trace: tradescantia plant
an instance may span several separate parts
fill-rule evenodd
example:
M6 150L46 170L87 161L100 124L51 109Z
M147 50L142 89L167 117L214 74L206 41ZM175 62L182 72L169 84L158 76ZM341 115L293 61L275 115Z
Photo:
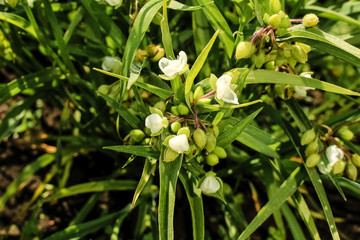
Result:
M0 123L3 138L29 130L28 119L35 121L37 117L28 112L37 100L53 102L62 109L57 135L48 137L49 142L56 140L56 152L48 152L32 162L8 188L0 199L0 211L23 183L39 169L52 166L23 211L34 209L22 232L22 238L66 239L83 238L99 231L97 238L176 239L176 206L181 204L189 210L185 225L192 229L185 237L196 239L248 239L257 230L263 230L267 239L320 239L325 233L320 232L315 217L319 216L327 222L330 238L340 239L341 230L337 226L323 182L334 185L340 197L360 198L360 187L358 183L360 116L358 105L360 54L357 41L350 39L353 45L344 40L349 35L338 36L326 21L339 21L358 28L359 24L349 14L358 14L349 2L337 12L320 7L312 1L249 0L215 1L200 0L179 2L174 0L124 1L109 0L51 1L24 1L7 1L0 13L3 67L16 73L19 78L1 86L1 103L21 93L25 100L17 105ZM37 227L42 209L64 198L78 196L83 193L93 193L63 230L49 233L41 233ZM95 150L115 160L111 174L89 179L82 183L68 186L73 160L78 155L91 155ZM131 190L130 198L124 193L120 199L115 199L120 210L110 214L105 209L97 219L88 219L103 191L122 191ZM252 213L242 205L247 199L256 202ZM128 224L136 213L134 231L127 230L122 224ZM20 51L22 44L28 38L32 39L28 50ZM268 219L274 222L264 231L261 225ZM47 22L39 25L39 16L47 16ZM321 106L315 105L317 95L322 95ZM14 27L21 29L22 35L15 34ZM342 65L344 69L335 71L333 66ZM316 189L312 195L302 189ZM39 54L46 60L35 60ZM23 60L32 59L34 66Z

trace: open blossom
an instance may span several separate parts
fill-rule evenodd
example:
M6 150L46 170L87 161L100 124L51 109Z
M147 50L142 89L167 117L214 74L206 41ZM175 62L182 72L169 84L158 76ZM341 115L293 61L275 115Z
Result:
M315 90L315 88L303 86L295 86L294 89L296 94L301 97L306 97L307 95L307 90ZM308 78L312 78L310 74L308 73L303 73L301 74L300 75L300 76Z
M331 171L331 167L338 161L343 159L344 157L344 152L339 148L335 145L328 146L325 152L326 157L329 161L329 165L327 166L325 166L324 162L320 162L318 165L318 168L321 173L326 174L330 172Z
M150 129L152 134L155 134L159 132L163 127L163 120L161 116L155 113L152 114L146 117L145 122L145 126Z
M217 180L215 176L207 176L201 184L200 187L201 191L205 194L212 194L217 192L220 188L220 184L218 180Z
M178 153L183 153L189 150L189 145L187 137L185 134L181 134L181 135L176 136L170 139L169 142L169 147L173 150Z
M216 96L218 100L221 100L225 102L235 104L239 104L238 99L236 94L231 88L231 77L228 75L222 75L216 82Z
M170 60L164 57L160 59L159 63L159 67L164 74L168 77L170 78L174 77L178 74L180 74L184 72L187 64L187 56L185 52L180 50L178 58L174 60Z

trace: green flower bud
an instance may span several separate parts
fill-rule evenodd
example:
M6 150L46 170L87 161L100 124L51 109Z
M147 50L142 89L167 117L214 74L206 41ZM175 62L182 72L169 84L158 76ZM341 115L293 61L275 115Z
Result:
M288 59L288 63L290 67L294 68L297 62L293 57L292 57Z
M340 160L338 161L332 166L332 170L334 174L342 174L344 171L346 166L346 162L344 161Z
M257 54L252 56L251 59L253 63L256 67L257 68L261 68L265 61L265 53L262 51L261 51Z
M156 108L160 110L161 112L165 112L166 108L166 105L164 101L161 101L157 102L154 106L154 108Z
M285 15L281 20L280 28L282 28L286 29L290 27L291 25L290 19L289 19L288 15Z
M216 146L214 150L213 149L212 153L217 155L220 159L226 158L227 157L227 153L226 153L225 149L219 146Z
M181 123L177 122L173 122L170 127L171 127L171 129L173 133L177 133L182 126Z
M239 42L239 43L236 48L235 56L237 60L245 58L249 58L254 53L255 49L252 43L251 42L243 41L244 42Z
M200 164L202 164L204 161L204 157L202 155L198 155L196 158L196 161Z
M218 137L219 135L219 131L220 131L218 126L216 125L214 125L212 129L215 136Z
M311 47L308 45L303 43L297 42L296 45L301 47L301 49L303 49L306 54L310 52L311 51Z
M305 63L307 60L307 55L303 49L298 45L294 45L294 48L292 57L296 60L301 63Z
M164 55L165 52L163 48L160 48L158 52L157 52L155 56L154 56L149 59L153 62L156 62L160 60Z
M272 13L278 13L281 9L281 4L279 0L270 0L270 9Z
M135 129L131 131L130 134L132 139L137 143L141 142L145 137L145 133L142 131L138 129Z
M182 127L182 128L178 130L177 135L185 134L187 138L188 137L190 136L190 131L189 127Z
M210 153L210 154L206 156L206 161L209 166L214 166L218 164L219 163L219 159L217 155L212 153Z
M302 24L306 27L315 27L319 22L319 18L314 14L307 14L303 17L302 22Z
M320 161L320 157L321 158L319 154L313 153L315 154L311 154L306 160L306 166L309 168L315 167Z
M287 58L283 56L279 55L276 59L275 61L275 65L277 66L281 66L287 63Z
M151 142L151 138L145 138L142 142L141 144L144 145L149 145Z
M358 171L356 167L353 163L349 162L348 163L346 167L346 171L347 175L348 176L350 180L355 181L357 179Z
M16 7L17 3L18 5L19 0L6 0L7 3L12 7Z
M205 147L207 140L206 134L202 129L198 128L194 131L193 137L196 144L201 150Z
M352 160L352 162L356 167L360 167L360 156L357 154L353 154L352 157L351 162Z
M196 103L197 105L201 105L210 104L211 100L212 99L206 98L202 98L204 99L199 99Z
M349 141L353 139L354 137L354 133L350 130L349 129L346 125L345 127L342 127L339 131L340 136L342 139L349 140Z
M263 17L263 20L266 25L269 25L269 21L270 15L267 13L265 13Z
M204 91L202 87L200 86L198 86L195 91L194 94L194 99L196 100L204 95Z
M269 24L274 28L276 28L280 27L281 22L281 18L279 14L273 14L269 19Z
M180 154L174 151L170 148L166 148L164 155L164 159L162 159L166 162L171 162L175 160L179 155Z
M306 156L308 156L314 153L317 153L318 151L318 142L315 138L315 141L311 142L306 148L305 153Z
M172 106L171 108L171 112L175 115L177 116L180 115L178 111L178 110L177 106Z
M309 130L305 131L301 139L301 145L305 145L309 144L315 140L316 136L315 130L313 128Z
M215 149L216 145L216 138L214 134L212 133L208 133L206 134L207 138L207 139L205 147L208 152L212 152Z
M189 109L184 103L180 103L177 107L177 110L180 115L185 115L189 114Z
M148 55L147 51L140 49L138 49L136 53L136 59L140 61L141 62L143 62L146 57L148 57Z
M275 68L275 62L273 61L269 61L271 62L267 62L265 65L265 68L269 70L275 70L276 66Z

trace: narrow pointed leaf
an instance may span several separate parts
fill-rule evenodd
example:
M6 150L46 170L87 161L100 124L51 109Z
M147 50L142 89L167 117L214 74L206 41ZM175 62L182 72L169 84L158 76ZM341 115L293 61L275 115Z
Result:
M146 146L124 145L119 145L115 146L108 146L104 147L104 149L113 150L119 152L121 152L131 154L138 156L147 157L151 157L157 159L159 158L159 153L155 151L150 147Z

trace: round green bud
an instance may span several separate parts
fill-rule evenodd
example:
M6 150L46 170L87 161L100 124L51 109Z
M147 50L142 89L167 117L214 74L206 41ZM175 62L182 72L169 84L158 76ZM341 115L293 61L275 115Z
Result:
M180 122L173 122L170 127L173 133L177 133L181 128L182 126Z
M315 140L316 136L316 134L314 128L310 129L305 132L304 133L301 139L301 145L305 145L309 144Z
M154 108L156 108L160 110L161 112L165 112L166 108L166 103L164 101L161 101L157 102L154 106Z
M189 109L184 103L180 103L177 107L177 110L180 115L185 115L189 114Z
M342 174L344 171L346 166L346 162L341 160L339 161L338 161L332 166L332 170L334 174Z
M265 68L269 70L275 70L276 66L275 68L275 62L274 61L270 61L265 64Z
M157 53L161 47L159 46L157 46L153 44L149 44L145 49L149 56L150 57L154 57Z
M210 166L214 166L218 164L219 163L219 159L217 155L212 153L210 153L210 154L206 156L206 163Z
M178 111L178 110L177 106L172 106L171 108L171 112L175 115L177 116L180 115Z
M151 138L145 138L142 142L141 144L144 145L149 145L151 142Z
M270 9L272 13L278 13L281 9L281 4L279 0L270 0Z
M150 57L150 59L152 62L156 62L160 60L164 55L165 51L164 52L164 48L159 48L158 52L152 57Z
M311 154L306 160L306 166L309 168L315 167L320 161L320 157L321 158L319 154L313 153L315 154Z
M141 130L139 129L135 129L131 131L130 134L132 139L137 143L141 142L145 137L145 133Z
M353 181L355 181L357 179L358 173L357 167L352 163L350 162L348 162L346 168L346 173L349 179Z
M205 147L207 140L206 134L202 129L198 128L194 131L193 137L196 144L201 150Z
M201 98L203 99L199 99L196 103L197 105L201 105L210 104L211 100L212 99L206 98Z
M282 28L286 29L290 27L291 25L290 19L289 19L288 15L285 15L281 20L280 28Z
M342 127L339 131L340 136L342 139L349 140L349 141L353 139L354 137L354 133L346 126L344 127Z
M227 157L227 153L226 153L225 149L219 146L216 146L214 150L211 152L217 155L220 159L226 158Z
M198 86L195 91L194 94L194 99L196 100L204 95L204 91L202 87L200 86Z
M307 156L308 156L314 153L317 153L318 151L318 141L316 140L312 142L306 147L305 154Z
M236 48L235 56L237 60L245 58L249 58L254 53L255 49L252 43L251 42L243 41L244 42L239 42L239 43Z
M168 147L169 148L166 148L164 155L164 159L162 159L166 162L171 162L175 160L179 155L179 153L175 152L175 151Z
M178 130L177 135L185 134L187 138L188 137L190 136L190 131L189 127L182 127L182 128Z
M212 152L215 149L216 145L216 138L214 134L212 133L208 133L206 134L207 138L207 139L205 147L208 152Z
M281 18L279 14L272 14L274 15L270 16L269 20L269 24L274 28L276 28L280 27L281 22Z
M314 14L307 14L303 17L302 22L302 24L306 27L315 27L319 22L319 18Z
M357 167L360 167L360 156L357 154L353 154L351 159L352 163Z
M204 161L204 157L202 155L198 155L197 157L196 155L196 161L200 164L202 164Z

